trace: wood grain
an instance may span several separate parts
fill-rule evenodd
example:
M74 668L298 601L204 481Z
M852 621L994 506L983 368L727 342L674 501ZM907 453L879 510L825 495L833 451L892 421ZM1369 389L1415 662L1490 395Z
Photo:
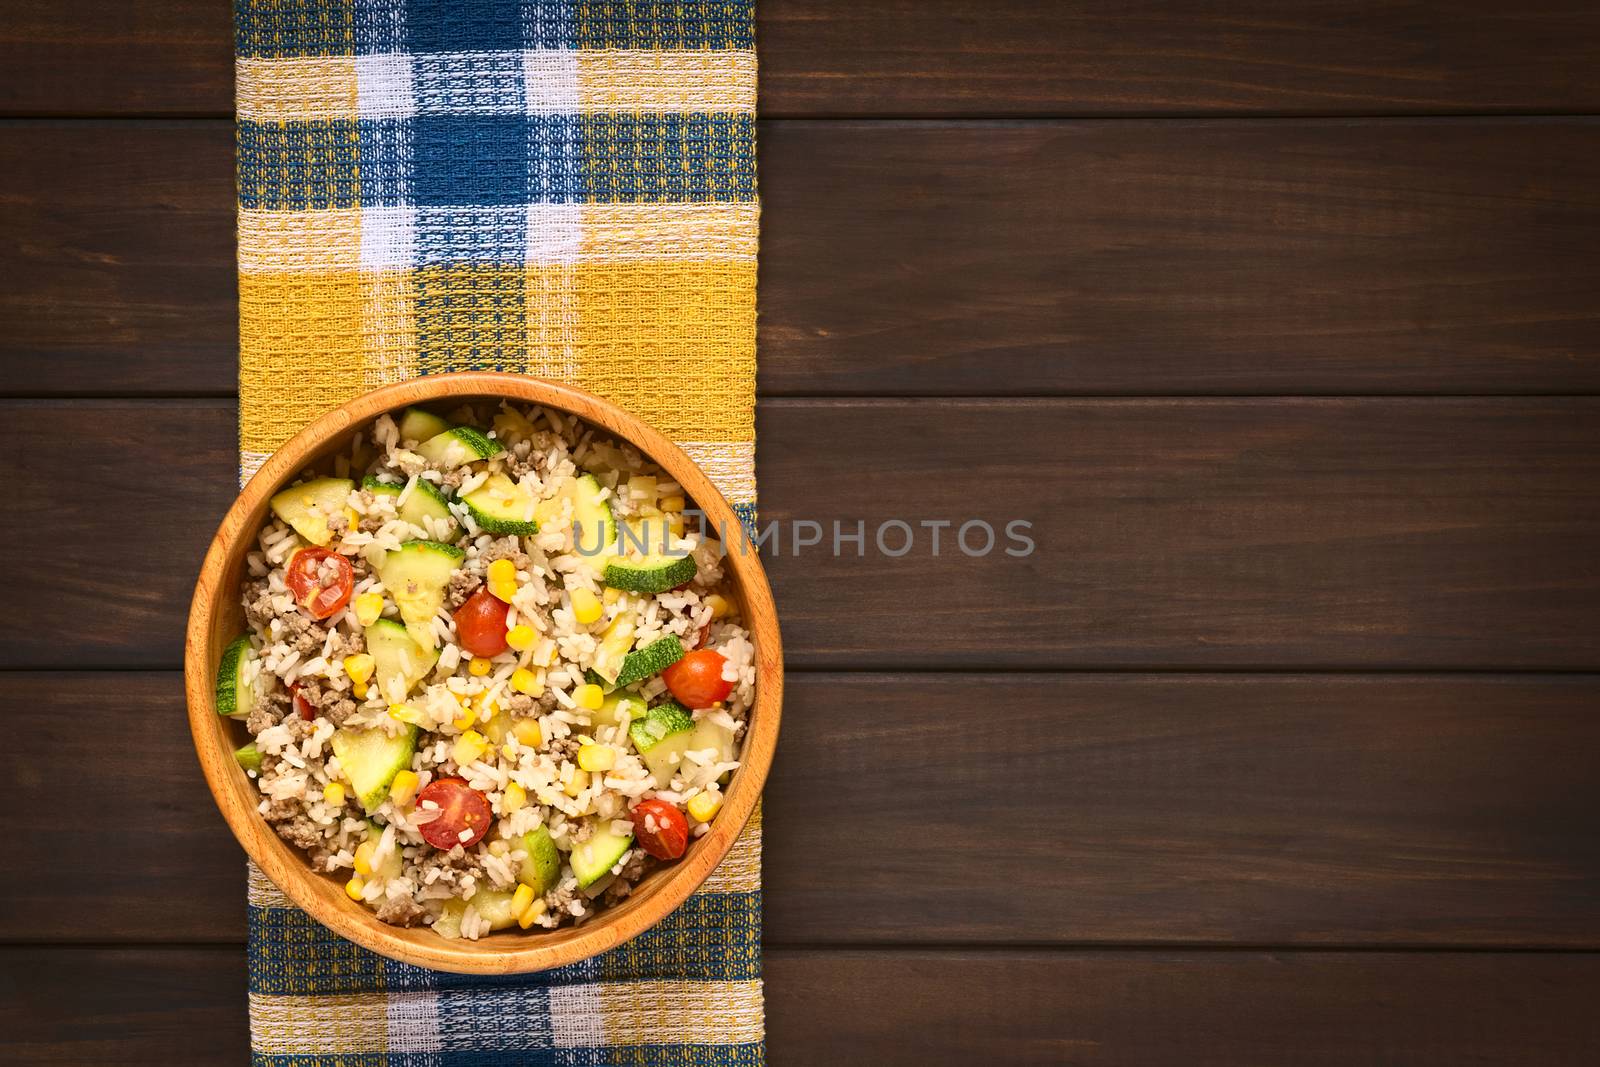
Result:
M947 528L935 557L928 528L904 558L810 550L796 557L790 537L767 556L791 664L814 668L1350 668L1591 669L1600 664L1600 573L1592 550L1600 530L1600 398L1341 400L767 400L757 412L763 518L786 526L803 519L873 531L884 521L987 521L999 532L991 554L966 559ZM5 574L15 607L1 631L0 667L172 667L201 550L231 497L235 416L230 400L97 402L34 401L1 403L0 444L20 459L12 481L20 505L0 514L0 539L12 547ZM1003 530L1015 518L1032 522L1033 555L1012 559ZM164 499L152 507L151 479L158 471Z
M955 124L765 123L761 131L764 194L759 387L763 395L1564 393L1600 391L1600 297L1590 252L1600 240L1600 171L1594 119L1561 120ZM0 195L12 206L0 239L0 356L10 370L0 389L12 395L232 393L236 385L231 131L225 123L12 124L0 139Z
M231 392L236 388L237 304L234 264L233 136L225 123L79 123L12 123L0 127L0 205L6 225L0 228L0 358L6 370L0 388L12 395ZM123 5L128 12L159 9L163 5Z
M866 5L839 0L768 0L757 7L763 114L811 116L847 115L1408 114L1595 111L1600 87L1591 58L1600 35L1600 14L1581 0L1542 0L1512 9L1483 0L1356 6L1323 2L1284 5L1255 0L1220 7L1200 0L1163 0L1132 5L1101 0L992 0L978 8L964 0L895 0ZM0 111L13 114L231 114L232 49L227 5L201 0L132 5L90 0L63 6L40 0L13 0L0 17Z
M1600 948L1600 850L1588 821L1600 775L1600 676L852 675L791 674L783 740L766 794L765 935L770 944L1240 944ZM236 941L242 938L242 855L211 805L184 727L181 683L173 672L0 673L0 715L37 724L0 752L0 775L19 789L24 811L50 810L69 781L74 804L97 813L91 849L62 849L60 826L24 819L11 830L17 859L33 873L0 888L0 941Z
M1422 1067L1525 1065L1587 1067L1600 1034L1591 1005L1600 990L1600 959L1592 955L1190 952L1120 954L1043 951L804 952L773 950L764 959L769 1059L777 1067L820 1063L902 1065L973 1063L1238 1067L1257 1064L1290 1067L1347 1067L1352 1063L1400 1063ZM55 949L4 948L0 957L0 1057L13 1064L207 1064L241 1062L247 1043L243 953L239 948Z

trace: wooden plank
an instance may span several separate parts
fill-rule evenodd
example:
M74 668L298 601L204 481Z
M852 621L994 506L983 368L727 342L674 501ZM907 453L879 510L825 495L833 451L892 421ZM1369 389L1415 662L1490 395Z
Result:
M0 948L0 1059L9 1064L82 1064L157 1065L243 1063L249 1052L244 949L232 946L223 948L165 947L156 949L96 948Z
M759 387L764 394L946 394L1555 393L1600 391L1600 323L1591 250L1600 242L1600 162L1593 119L1472 121L962 124L765 123L762 128L764 198ZM226 124L27 124L10 126L0 144L4 193L19 209L0 243L1 356L14 371L0 388L14 395L232 393L236 383L231 133Z
M980 8L959 0L904 0L866 5L837 0L767 0L758 6L762 110L773 115L1432 114L1593 111L1600 97L1592 56L1600 33L1600 16L1583 0L1542 0L1512 9L1483 0L1435 1L1357 7L1325 3L1286 6L1258 0L1219 6L1198 0L1176 0L1132 5L1093 0L993 0ZM63 6L40 0L13 0L0 16L0 109L10 114L229 114L232 109L232 49L227 5L198 0L134 5L95 0Z
M1600 577L1591 552L1600 528L1600 398L1480 399L1343 399L1311 400L766 400L758 416L763 518L781 526L783 542L767 552L791 665L816 668L1364 668L1589 669L1600 663ZM19 458L12 485L20 504L0 515L0 534L15 552L0 667L176 666L190 585L207 538L232 495L234 418L231 401L6 402L0 442ZM967 559L947 528L935 556L928 522L985 521L998 532L990 554ZM794 522L806 520L868 533L862 556L852 544L794 553ZM872 531L893 518L911 525L916 545L900 559L878 553ZM1031 522L1032 555L1003 534L1012 520ZM153 508L148 486L157 471L166 497ZM904 533L885 527L885 547L898 552ZM985 538L974 526L967 546L980 552Z
M1591 1000L1600 987L1600 959L1587 955L1200 953L1127 954L1038 952L944 953L768 953L765 966L769 1041L774 1063L868 1063L885 1065L942 1063L1117 1065L1227 1067L1256 1063L1294 1067L1347 1067L1352 1064L1590 1065L1599 1035Z
M102 667L174 666L180 663L185 622L199 564L219 521L237 493L237 437L233 402L9 401L0 406L7 424L0 431L16 491L12 504L0 513L0 542L9 549L5 573L13 607L0 625L0 667Z
M784 738L766 800L765 935L772 944L885 943L1438 945L1600 947L1600 849L1584 818L1600 776L1600 678L1589 676L797 675L791 675ZM11 843L30 878L8 880L0 894L0 941L232 941L243 937L242 856L214 811L190 749L176 673L0 674L0 713L34 724L0 753L0 775L20 789L24 811L51 810L70 787L74 805L99 813L89 849L62 849L62 827L30 818L12 828Z
M964 952L774 952L764 957L769 1057L774 1064L870 1063L888 1066L962 1062L1219 1067L1267 1063L1289 1067L1345 1067L1352 1063L1540 1065L1589 1065L1599 1033L1591 1005L1600 988L1600 960L1593 955L1533 954ZM0 1054L13 1064L170 1064L240 1062L247 1046L243 953L237 949L160 948L136 950L0 949Z
M234 259L233 134L227 123L13 123L0 130L0 195L9 208L0 242L0 323L0 357L7 369L3 390L11 395L230 392L236 388L237 306ZM159 10L165 5L121 5L129 13Z

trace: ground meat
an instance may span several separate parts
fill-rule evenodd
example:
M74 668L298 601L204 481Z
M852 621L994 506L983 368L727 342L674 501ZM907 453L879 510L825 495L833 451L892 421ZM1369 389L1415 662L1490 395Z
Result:
M554 710L559 702L552 690L548 690L537 699L521 692L512 694L506 704L507 711L514 718L520 718L537 716Z
M281 721L288 712L290 700L288 693L275 684L267 693L256 701L246 721L247 728L252 735L256 735Z
M574 759L581 744L576 740L569 737L552 740L544 747L558 765L562 762Z
M265 578L246 585L243 601L247 621L264 629L275 616L271 595L268 590L268 583Z
M547 432L536 433L531 440L519 442L508 452L505 461L508 470L514 478L519 479L530 473L542 473L549 464L549 451L553 442L553 435Z
M568 913L567 905L575 898L577 891L575 883L564 881L546 893L544 898L548 911L554 915L564 915Z
M357 528L360 532L369 533L377 533L389 519L375 514L366 514L359 520Z
M284 625L284 640L304 657L318 655L327 637L327 629L296 609L279 616Z
M532 560L522 549L519 538L512 534L493 541L481 554L480 558L485 565L503 558L511 560L517 569L526 571L532 569Z
M345 694L332 688L324 689L315 679L308 679L300 683L299 695L315 709L318 714L328 719L336 727L343 726L346 720L356 712L357 708L355 701Z
M459 467L454 469L441 472L440 487L453 492L462 484L466 477L468 472L465 467Z
M266 817L279 835L290 844L307 852L313 867L324 868L332 853L325 845L322 829L307 816L296 802L275 799L269 806Z
M461 570L457 570L450 579L445 591L445 607L452 612L460 608L481 583L481 579Z
M602 892L601 900L604 905L610 905L621 901L630 895L635 885L648 871L652 865L650 857L640 849L633 849L618 877Z
M428 871L436 869L440 872L434 883L459 885L469 877L478 882L486 877L480 856L476 850L468 852L458 845L446 852L431 850L421 859L416 877L417 885L428 885Z
M359 654L365 651L364 637L360 634L334 630L335 638L330 656L337 658L342 658Z
M383 902L377 907L376 916L380 921L398 926L407 927L415 925L425 917L426 910L409 897L402 897L397 899L383 898Z
M349 526L348 518L342 514L328 517L326 524L329 531L333 539L341 539L343 535L347 530Z

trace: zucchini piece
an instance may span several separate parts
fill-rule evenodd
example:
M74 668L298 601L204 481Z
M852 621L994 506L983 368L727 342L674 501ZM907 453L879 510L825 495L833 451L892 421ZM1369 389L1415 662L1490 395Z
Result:
M475 428L462 426L447 430L422 442L416 451L432 464L447 469L453 469L475 461L490 458L503 452L502 446Z
M646 767L650 770L658 789L667 789L679 766L684 752L692 748L696 725L691 715L682 705L669 701L650 709L646 717L631 723L629 734Z
M562 859L546 827L541 826L523 835L523 848L527 855L520 868L517 880L533 889L536 894L541 896L555 886L559 879L562 866Z
M606 688L615 688L613 681L621 672L632 645L633 634L635 629L631 611L624 611L610 623L598 642L596 654L591 671L600 678Z
M402 442L410 442L419 443L427 441L450 430L450 425L445 419L416 407L408 407L403 413L397 425Z
M398 517L416 527L427 536L433 536L434 528L424 520L442 520L449 524L443 536L445 540L452 540L459 535L460 527L449 507L447 499L443 492L430 481L418 478L415 487L396 511ZM373 493L397 497L402 494L404 487L381 481L369 475L362 483L363 488Z
M540 531L539 522L533 517L537 502L531 491L515 482L504 474L498 473L492 475L477 489L462 498L477 525L484 531L497 534L531 535Z
M447 939L458 939L460 935L460 925L468 906L472 906L478 914L489 922L491 930L502 930L517 924L512 909L513 893L480 887L468 902L455 897L444 903L440 916L432 926L434 932Z
M630 559L614 558L606 562L602 577L607 586L634 593L653 594L668 591L693 579L698 566L692 555L686 553L679 556L654 554Z
M242 720L247 717L254 708L257 697L254 686L245 681L247 665L257 657L248 635L235 639L222 653L217 673L214 702L219 715Z
M592 726L596 728L607 726L628 726L633 720L645 717L648 711L647 701L637 695L625 692L614 692L605 697L600 708L591 713Z
M256 745L253 741L233 751L234 757L244 771L253 771L259 774L262 766L262 757Z
M633 843L633 834L620 835L610 832L610 820L599 820L588 840L574 847L570 855L570 863L580 888L585 888L607 875Z
M355 485L351 480L327 477L315 479L284 489L270 499L270 510L308 541L319 546L325 546L333 539L328 520L340 515L353 524L354 514L348 507L348 498Z
M358 800L368 814L375 812L388 796L389 789L396 774L410 766L415 750L419 730L409 724L401 733L391 735L381 728L359 730L341 729L335 732L330 742L344 775L351 784Z
M624 688L660 672L683 657L685 652L678 636L668 634L646 646L628 653L614 682L614 688Z
M581 555L608 555L617 539L617 526L609 500L602 497L603 490L597 479L590 473L575 479L572 490L574 506L573 516L574 530L574 543Z
M402 852L402 845L398 839L383 861L372 869L372 877L386 881L399 877L403 870L404 860ZM375 850L385 828L373 820L367 820L368 834L362 845L370 843Z
M374 676L386 701L391 704L403 702L412 689L431 672L440 655L436 649L423 649L412 637L406 627L391 619L380 618L365 629L366 646L375 663Z
M386 553L378 571L384 586L394 600L413 640L425 650L431 651L437 647L432 621L443 604L445 589L465 555L464 550L451 545L429 540L417 540L405 543L398 549Z

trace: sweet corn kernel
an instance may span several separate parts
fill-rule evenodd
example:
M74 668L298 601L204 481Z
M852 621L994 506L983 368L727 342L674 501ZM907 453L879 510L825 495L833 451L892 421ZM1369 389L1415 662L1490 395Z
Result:
M365 683L371 679L375 670L375 658L366 652L344 657L343 664L346 673L354 683Z
M492 580L486 584L492 596L504 602L509 603L515 598L517 591L516 581L498 581Z
M474 730L468 730L457 738L451 749L451 757L459 767L464 767L478 760L488 749L488 743L482 735Z
M612 769L615 763L616 754L615 749L608 745L590 744L580 748L577 754L577 762L582 770L592 772L603 772Z
M510 782L502 793L501 808L502 814L510 814L522 808L526 805L527 798L525 789L519 784L515 782Z
M364 842L355 850L353 862L355 870L359 875L370 876L373 870L372 859L376 846L376 842L369 840Z
M531 748L538 748L542 743L542 730L537 720L529 718L517 720L513 728L513 733L520 744Z
M390 799L398 806L403 806L410 803L417 791L419 784L419 776L413 770L403 769L397 773L392 781L390 789Z
M604 607L594 593L586 589L580 588L572 591L571 596L572 608L575 620L581 625L587 626L599 620L604 612Z
M365 700L369 693L369 685L365 682L357 682L352 684L352 693L357 700Z
M681 513L673 513L667 517L666 523L668 532L673 538L680 539L684 537L686 526L685 519Z
M384 599L381 594L372 592L362 594L355 598L354 609L358 620L364 626L371 626L381 617L384 606Z
M711 594L706 599L706 603L711 609L712 619L721 619L727 616L731 610L731 604L727 599L719 594Z
M421 723L421 716L420 712L406 704L401 703L389 705L389 715L398 721L409 723L415 725Z
M353 900L359 902L363 899L363 895L366 885L364 879L359 876L353 876L345 885L345 893Z
M619 600L622 595L622 590L610 587L606 587L603 592L603 603L608 606L613 604Z
M506 637L507 645L516 652L523 652L532 648L537 638L536 634L531 627L521 624L509 628Z
M468 670L472 676L481 677L488 675L492 668L492 664L490 660L479 656L473 656L469 662Z
M500 751L503 758L514 763L518 759L519 747L514 741L506 741L501 747Z
M671 513L684 511L687 505L685 497L680 493L660 498L659 505L660 511Z
M531 927L546 911L545 902L541 899L534 899L518 917L519 927L525 930Z
M325 803L334 807L343 806L345 799L345 790L342 784L337 782L330 782L324 788L322 794Z
M695 819L702 823L708 823L714 819L720 810L723 800L721 793L713 793L703 792L691 797L686 806L688 813Z
M498 839L488 844L488 850L492 855L499 856L504 856L508 854L510 850L509 843L502 839Z
M487 576L489 581L515 581L516 575L516 566L510 559L503 558L495 560L488 565Z
M570 797L577 798L589 785L589 774L585 771L580 769L575 771L571 779L564 787L565 793Z
M579 707L590 710L597 710L602 706L604 695L598 685L589 683L577 687L573 692L574 701Z
M464 732L469 730L477 721L477 714L475 710L469 707L464 709L460 715L451 722L456 730Z
M511 911L513 915L519 917L532 903L534 896L532 888L525 884L519 884L513 896L511 904Z
M518 668L511 677L511 685L517 692L536 697L542 695L544 688L543 680L540 676L524 668Z

